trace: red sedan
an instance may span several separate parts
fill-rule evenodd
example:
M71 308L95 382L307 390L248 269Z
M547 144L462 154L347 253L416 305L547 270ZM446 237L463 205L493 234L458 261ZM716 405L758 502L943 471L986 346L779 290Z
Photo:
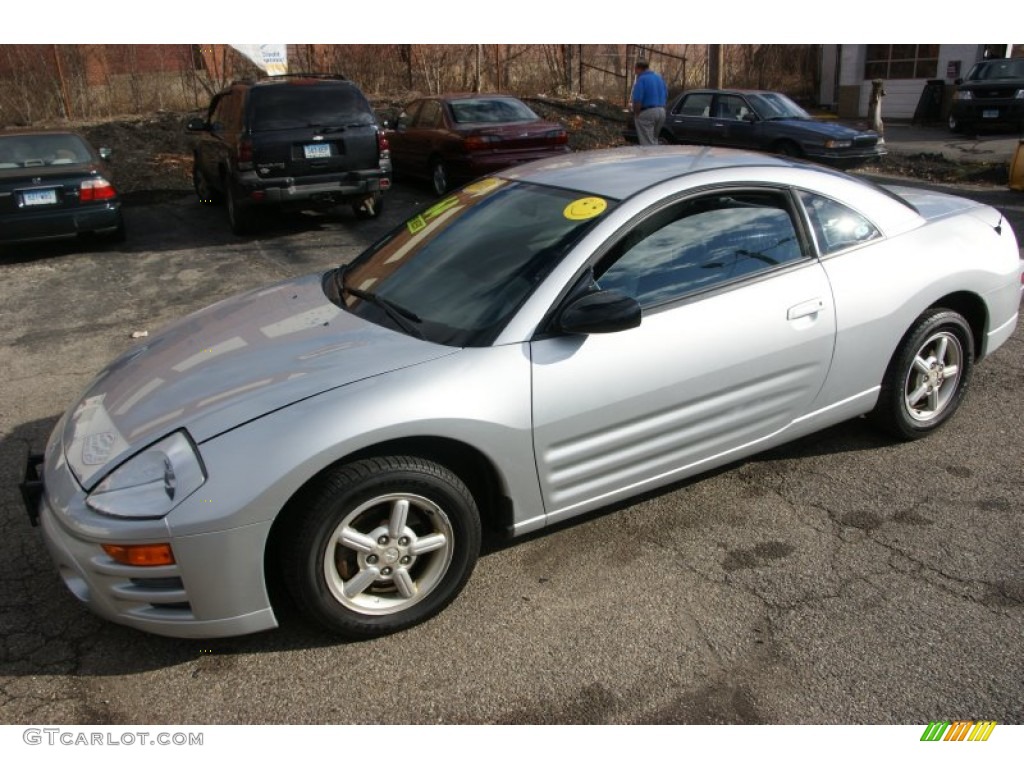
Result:
M563 125L543 120L524 103L510 96L491 94L449 94L415 100L403 111L393 129L387 132L395 175L429 179L435 192L441 196L457 182L465 182L510 166L569 152L567 132Z

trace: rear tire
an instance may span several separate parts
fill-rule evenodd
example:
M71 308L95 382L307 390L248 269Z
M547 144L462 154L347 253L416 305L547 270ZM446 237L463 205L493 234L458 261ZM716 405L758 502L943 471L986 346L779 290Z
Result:
M233 183L229 178L225 178L225 186L227 198L227 206L229 223L233 233L240 236L250 234L255 226L255 219L250 205L238 198L238 191Z
M292 510L301 516L282 545L283 580L302 613L333 633L363 640L399 631L436 615L458 595L472 574L480 549L481 525L475 501L464 483L447 468L425 459L409 456L392 456L358 461L332 469L293 501Z
M450 189L450 181L447 169L443 161L439 159L435 159L431 165L431 182L433 190L437 196L442 196Z
M966 395L974 362L974 343L972 331L966 320L957 312L943 308L934 308L924 313L907 332L892 359L885 374L878 403L869 416L874 425L899 439L908 441L921 438L936 430L953 416Z
M947 122L949 130L953 133L964 133L967 127L963 121L955 116L954 114L950 113Z

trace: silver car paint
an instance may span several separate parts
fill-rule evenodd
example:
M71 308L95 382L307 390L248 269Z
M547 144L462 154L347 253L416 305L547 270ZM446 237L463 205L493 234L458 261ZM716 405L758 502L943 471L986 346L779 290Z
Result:
M228 299L183 319L115 361L93 381L66 423L64 441L69 463L81 483L88 487L139 448L185 425L197 443L253 418L334 387L456 352L451 348L425 342L367 322L331 304L324 296L319 275L310 275Z
M89 428L75 426L75 407L52 435L45 468L44 534L71 591L107 618L161 634L197 637L251 632L276 626L263 578L263 549L273 521L294 493L326 466L385 442L413 437L442 438L471 446L489 461L512 508L514 530L520 534L659 484L706 470L865 412L874 405L882 372L905 331L921 311L952 291L971 291L985 300L992 328L1010 329L989 337L989 352L1012 331L1020 298L1020 264L1010 228L995 234L996 211L976 207L937 216L932 225L903 205L841 176L768 158L751 168L734 167L734 153L701 153L700 164L726 154L725 167L653 183L656 173L647 162L641 183L619 167L638 149L597 158L622 194L634 194L593 230L534 293L491 348L452 350L336 314L328 328L311 321L289 336L301 351L256 335L245 349L246 375L227 364L239 350L224 352L224 365L183 371L177 400L161 391L158 408L182 414L138 434L120 454L127 456L180 425L193 434L208 473L208 483L161 520L121 520L98 515L84 506L85 492L72 476L64 455ZM787 184L843 200L874 222L887 238L724 290L647 315L639 328L617 334L533 340L537 329L565 288L600 252L604 241L654 204L708 185ZM191 356L237 335L231 300L183 321L144 346L150 356L132 351L102 374L85 397L135 405L150 395L146 384ZM154 570L109 565L98 544L171 541L190 611L173 613L151 603L182 595L124 594L130 577L154 577ZM261 304L277 305L290 287L304 294L293 314L309 319L325 308L317 277L280 285L278 293L248 294L246 316L261 327L270 319ZM572 155L564 166L518 169L512 174L551 183L587 178L589 192L609 194L581 171L587 159ZM218 381L221 370L240 375L228 384ZM88 475L98 480L116 459ZM270 376L274 386L245 388ZM212 382L195 374L210 370Z

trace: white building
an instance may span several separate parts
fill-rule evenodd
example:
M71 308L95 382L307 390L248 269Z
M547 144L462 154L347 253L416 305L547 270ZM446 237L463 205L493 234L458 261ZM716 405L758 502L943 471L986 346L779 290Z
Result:
M909 120L913 117L928 80L941 80L944 86L943 115L947 110L955 80L964 77L975 62L983 59L1024 55L1024 45L1002 44L852 44L848 45L828 44L822 45L820 103L833 109L843 118L867 118L873 79L882 79L885 93L882 112L886 118Z

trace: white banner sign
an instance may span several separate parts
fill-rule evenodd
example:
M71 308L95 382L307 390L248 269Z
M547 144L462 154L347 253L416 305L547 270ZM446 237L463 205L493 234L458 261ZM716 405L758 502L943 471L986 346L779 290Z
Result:
M231 47L238 51L269 75L282 75L288 73L287 56L287 44L247 44L245 45L232 45Z

